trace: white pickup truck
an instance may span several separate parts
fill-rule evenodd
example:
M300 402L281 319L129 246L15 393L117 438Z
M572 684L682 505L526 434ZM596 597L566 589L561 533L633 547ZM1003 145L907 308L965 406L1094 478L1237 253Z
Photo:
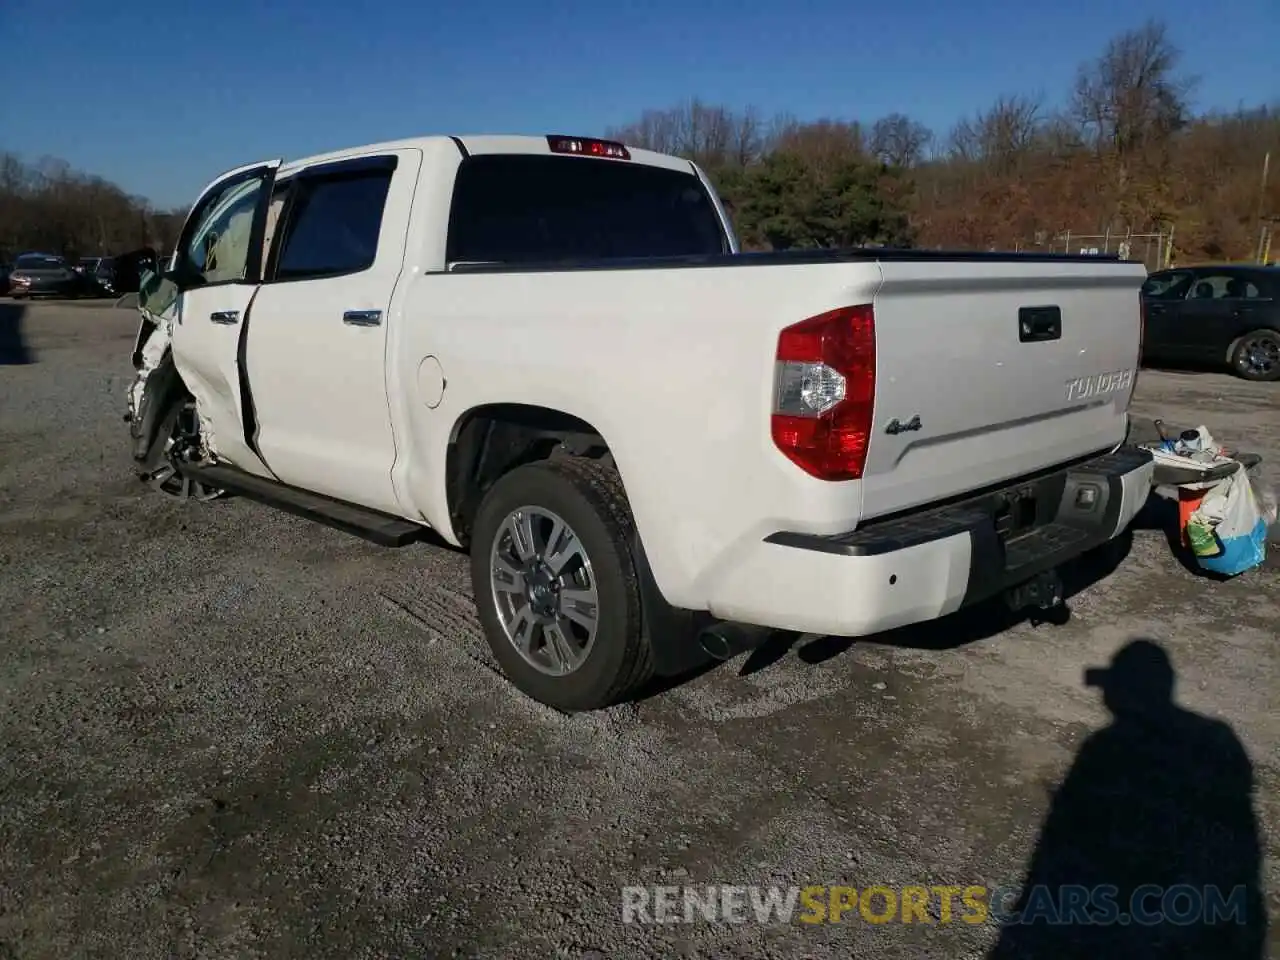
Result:
M1059 603L1058 565L1122 533L1149 493L1151 456L1124 443L1140 347L1142 266L1106 258L883 250L741 254L725 211L703 173L690 162L605 141L566 137L444 136L373 145L290 162L262 162L226 173L194 204L171 262L145 283L128 417L140 473L168 493L205 500L230 490L398 547L429 531L469 551L478 614L498 662L521 691L563 710L591 709L623 698L655 673L678 673L710 655L730 656L739 624L852 637L939 617L998 593L1023 606Z

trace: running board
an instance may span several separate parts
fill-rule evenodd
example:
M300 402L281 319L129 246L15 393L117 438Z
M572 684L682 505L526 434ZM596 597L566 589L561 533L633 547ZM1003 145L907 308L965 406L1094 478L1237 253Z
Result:
M385 547L401 547L420 539L427 528L404 519L324 496L254 475L227 465L193 465L182 468L183 474L208 485L225 490L362 538Z

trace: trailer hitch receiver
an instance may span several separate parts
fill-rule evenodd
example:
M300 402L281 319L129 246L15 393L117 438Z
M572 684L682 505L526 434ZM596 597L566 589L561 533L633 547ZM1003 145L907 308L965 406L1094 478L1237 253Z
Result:
M1005 595L1006 602L1014 612L1033 607L1041 611L1054 609L1063 606L1063 583L1057 569L1043 572L1023 583L1009 589Z

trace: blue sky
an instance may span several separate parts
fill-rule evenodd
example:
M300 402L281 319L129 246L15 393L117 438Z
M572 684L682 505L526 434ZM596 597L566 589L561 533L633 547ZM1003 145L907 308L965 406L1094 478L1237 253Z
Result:
M913 2L662 0L432 2L363 4L350 0L219 0L168 4L130 0L1 0L0 147L30 159L53 154L164 205L187 205L203 184L223 169L266 157L294 157L348 145L427 133L592 133L689 98L811 117L870 119L899 110L941 130L1004 93L1042 94L1051 105L1064 99L1080 61L1096 56L1112 36L1155 15L1167 21L1189 71L1201 77L1195 104L1201 108L1259 104L1280 97L1280 4L1275 0L1058 0L920 0Z

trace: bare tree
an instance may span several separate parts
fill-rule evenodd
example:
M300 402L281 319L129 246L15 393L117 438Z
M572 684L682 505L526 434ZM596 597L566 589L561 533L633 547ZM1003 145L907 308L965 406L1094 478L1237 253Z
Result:
M949 139L950 153L953 158L964 162L982 164L997 172L1006 173L1013 169L1021 158L1034 147L1043 124L1041 104L1037 98L1016 96L1002 96L991 108L972 117L961 120L953 129Z
M1188 117L1188 97L1196 81L1179 73L1181 53L1170 41L1164 24L1153 20L1112 40L1098 59L1081 67L1072 96L1071 110L1086 139L1100 150L1108 149L1123 157L1134 153L1150 143L1165 141L1186 124Z
M80 173L64 161L47 157L28 165L13 153L0 154L0 262L32 250L65 255L115 254L147 245L173 246L185 212L155 213L144 198L128 195L116 185L101 178Z
M871 131L870 148L872 154L886 164L903 168L913 167L923 159L925 151L933 140L933 134L928 127L900 113L893 113L876 121Z

